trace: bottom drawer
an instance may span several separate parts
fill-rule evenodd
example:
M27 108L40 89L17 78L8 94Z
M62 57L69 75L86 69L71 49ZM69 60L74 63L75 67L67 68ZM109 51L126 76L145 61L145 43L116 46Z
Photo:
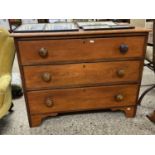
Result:
M47 113L58 112L56 113L63 112L78 111L83 110L87 110L100 109L116 107L127 106L135 105L138 89L138 85L120 85L118 86L106 86L92 87L80 88L64 89L37 91L28 92L27 94L28 98L28 102L31 114L36 114Z

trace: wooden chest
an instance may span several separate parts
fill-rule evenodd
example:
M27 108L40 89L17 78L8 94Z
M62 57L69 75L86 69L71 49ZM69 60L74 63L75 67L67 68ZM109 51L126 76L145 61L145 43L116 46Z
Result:
M41 123L42 119L48 116L54 116L60 113L102 109L120 110L124 111L127 117L134 117L136 113L137 102L141 80L142 74L143 64L146 47L147 38L148 34L148 30L135 28L137 29L125 30L89 31L85 32L81 30L78 32L71 32L39 33L13 33L12 35L15 39L19 63L22 79L28 114L30 127L38 126Z

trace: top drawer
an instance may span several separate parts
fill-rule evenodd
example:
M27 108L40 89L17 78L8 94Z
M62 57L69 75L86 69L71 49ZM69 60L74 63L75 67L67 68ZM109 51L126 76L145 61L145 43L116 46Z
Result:
M45 40L38 40L20 41L18 42L20 55L21 55L21 62L23 65L40 64L44 64L58 62L65 62L84 61L88 61L106 59L121 58L138 57L142 57L144 50L145 37L143 36L138 36L134 37L124 37L102 38L81 39L77 39Z

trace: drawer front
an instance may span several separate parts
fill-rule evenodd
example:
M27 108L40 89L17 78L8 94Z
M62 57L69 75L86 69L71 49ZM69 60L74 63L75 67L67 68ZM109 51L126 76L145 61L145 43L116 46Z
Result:
M38 89L62 87L70 86L85 85L95 84L119 82L129 82L138 81L139 79L139 75L140 61L123 61L119 62L109 62L89 63L75 64L57 65L35 66L25 66L24 69L25 78L26 86L27 89Z
M44 64L57 62L76 61L86 61L100 59L122 58L137 57L142 57L144 51L144 47L145 37L143 36L138 36L136 37L123 37L103 38L81 39L76 39L54 40L43 40L39 41L35 40L29 41L20 41L18 42L20 55L21 55L21 61L23 65L38 64Z
M71 89L66 89L43 91L36 91L28 92L27 97L28 95L28 102L30 109L30 113L33 114L45 113L56 112L63 112L68 111L66 112L73 111L86 110L95 109L117 107L130 106L135 105L138 87L137 85L124 85L120 86L106 86L94 87L90 87Z

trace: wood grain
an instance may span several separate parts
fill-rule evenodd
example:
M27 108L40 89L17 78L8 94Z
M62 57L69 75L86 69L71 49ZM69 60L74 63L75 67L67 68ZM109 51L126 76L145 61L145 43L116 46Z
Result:
M97 38L81 39L77 39L55 40L44 40L38 41L34 40L26 41L20 41L18 42L19 50L21 57L21 61L23 65L44 64L55 62L77 61L91 60L102 59L121 58L140 57L142 56L143 50L143 46L142 46L145 42L145 38L141 36L136 36L134 37L124 37L102 38ZM43 58L39 55L39 51L41 48L45 48L48 52L48 56L45 58ZM127 44L129 49L127 53L123 54L120 51L120 46L123 44Z
M142 74L143 62L146 49L147 37L149 30L145 29L137 28L136 29L124 30L92 31L86 32L82 31L76 32L46 33L26 33L12 34L15 40L18 58L21 74L26 104L30 127L38 126L45 117L51 116L55 116L56 114L75 111L81 111L101 109L121 110L124 111L127 117L134 117L136 113L137 102ZM38 51L42 47L48 49L48 56L43 58L39 56ZM129 48L127 53L123 54L121 53L119 48L121 44L126 44ZM116 72L121 69L125 70L125 75L120 77ZM45 75L46 83L42 78L42 73L50 73L51 77L47 74Z
M73 36L73 35L77 36L92 35L104 35L109 34L107 35L114 34L122 34L120 35L127 34L134 34L136 35L138 33L147 33L151 31L151 29L141 28L136 27L135 29L130 29L114 30L102 30L94 31L96 30L92 31L83 31L81 28L80 31L70 32L51 32L47 33L49 32L44 33L46 32L40 33L13 33L9 36L16 38L32 37L38 37L53 36L51 37L58 36L56 37L61 36Z
M47 117L52 116L56 116L57 114L58 113L53 113L51 114L44 114L34 115L30 115L31 121L30 119L29 125L30 123L30 127L36 127L40 125L42 123L43 119L45 119Z
M95 87L84 88L68 89L55 90L43 91L36 91L28 92L28 97L30 109L31 114L50 113L57 113L64 112L85 110L92 109L103 109L107 108L116 107L131 106L136 104L135 102L137 94L138 86L136 85L125 85L121 86L109 86L103 87L105 86ZM119 102L115 100L116 95L119 95L117 94L122 94L124 98L123 101ZM46 105L46 100L50 98L54 104L50 107Z
M140 61L123 61L121 62L110 62L90 63L74 64L58 65L38 66L28 66L24 67L25 80L26 84L26 88L29 90L37 89L54 88L60 88L66 86L70 86L85 85L83 84L89 85L97 83L101 83L101 84L105 83L116 82L138 82L139 78L139 73ZM48 74L51 76L51 80L46 82L43 78L44 74ZM119 71L123 71L124 72L124 76L119 76Z
M114 111L118 111L119 110L124 112L126 117L129 118L131 118L135 117L137 108L136 106L126 106L128 107L123 107L113 108L110 110Z

